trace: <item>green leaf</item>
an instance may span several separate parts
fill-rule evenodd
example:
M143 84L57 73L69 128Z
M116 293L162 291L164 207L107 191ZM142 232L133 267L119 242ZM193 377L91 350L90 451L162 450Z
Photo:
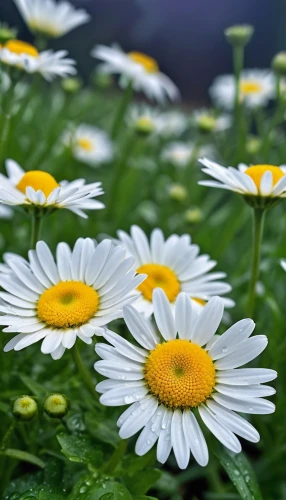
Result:
M134 497L133 495L133 500L158 500L157 498L152 496L151 498L151 496L139 495L135 495Z
M107 443L115 447L119 444L120 438L118 434L118 430L115 423L114 419L99 420L98 413L96 414L91 411L86 413L85 417L85 421L86 425L90 432L93 437L102 442Z
M262 496L259 487L255 474L249 461L243 453L236 454L226 449L216 449L215 454L239 493L242 499L247 500L262 500Z
M58 441L61 446L63 454L71 461L80 463L91 464L95 467L100 467L102 463L103 458L102 451L95 449L94 445L87 438L83 436L79 437L79 436L70 435L62 433L57 436Z
M47 394L47 389L43 387L43 385L36 382L25 374L20 374L19 377L25 385L32 393L34 395L38 397L41 397Z
M44 468L46 464L41 459L34 455L25 451L20 450L16 449L7 449L0 451L0 455L4 455L14 459L30 463L36 465L41 468Z
M73 491L67 499L72 500L133 500L132 496L126 488L121 484L117 482L102 479L94 482L91 477L87 476L74 486Z
M161 476L161 471L157 469L149 469L151 470L141 471L131 477L133 478L129 480L127 484L131 492L135 494L145 494Z

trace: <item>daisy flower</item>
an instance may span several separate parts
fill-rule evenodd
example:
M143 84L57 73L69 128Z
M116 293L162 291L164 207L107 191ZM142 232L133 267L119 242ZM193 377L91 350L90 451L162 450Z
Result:
M282 198L286 197L286 169L284 165L280 167L271 165L253 165L249 166L240 164L238 169L231 167L224 167L206 158L198 160L205 167L201 170L217 180L204 181L200 181L199 184L207 186L229 190L236 192L244 196L245 200L250 204L262 208L272 205Z
M72 131L68 131L64 134L63 141L67 146L71 147L72 153L76 159L93 167L96 167L104 163L111 161L113 157L113 145L107 134L101 129L86 124L82 124Z
M231 127L232 120L230 115L224 114L217 116L210 110L204 108L194 111L193 115L194 121L198 129L202 131L209 132L222 132L226 130Z
M0 295L5 304L0 306L0 311L5 314L0 317L0 324L6 326L3 332L14 332L18 334L9 341L4 350L20 350L43 339L41 349L43 353L52 355L54 359L60 358L66 349L72 348L78 338L90 345L92 335L101 335L103 331L102 327L115 319L122 317L122 306L137 298L134 289L140 285L145 276L136 276L132 269L133 259L125 256L125 250L112 244L111 240L103 240L98 246L94 240L79 238L72 251L66 243L58 244L56 252L56 263L47 245L42 241L38 242L35 250L30 250L28 261L20 257L11 255L6 260L10 272L0 273L0 285L4 290Z
M199 255L199 247L191 243L191 238L187 234L180 236L173 234L165 241L163 233L160 229L154 229L151 234L150 243L142 229L137 226L132 226L130 236L123 231L118 231L119 241L135 259L135 268L137 273L143 273L147 275L147 279L138 287L137 292L139 296L135 306L139 311L144 313L147 317L151 316L154 310L152 298L153 290L158 287L163 288L173 309L179 292L186 292L192 300L194 308L198 311L202 310L207 301L214 295L222 295L231 291L231 286L218 280L225 277L225 272L208 273L217 264L207 255ZM234 305L232 300L224 298L224 303L230 307Z
M14 0L22 16L30 30L35 33L39 33L46 36L56 38L60 37L77 27L87 22L91 19L90 15L83 9L75 9L73 5L66 1L61 1L57 3L53 0Z
M263 384L276 378L277 374L274 370L250 368L236 369L252 360L264 350L267 344L267 336L261 335L249 338L256 324L250 319L243 319L232 326L221 336L215 335L223 314L223 301L218 297L213 297L198 317L193 309L192 302L186 293L180 293L176 301L174 318L166 294L157 288L153 293L154 313L160 336L150 328L148 322L131 306L124 307L124 319L133 337L140 347L134 345L110 330L106 330L103 336L111 345L100 343L96 345L96 352L103 359L95 363L95 370L108 378L97 385L96 390L101 393L100 402L104 405L111 406L132 405L118 418L119 434L122 439L127 439L142 429L136 443L135 450L138 455L144 455L157 443L157 461L165 463L172 449L179 467L184 470L188 465L191 453L200 466L206 466L208 462L208 448L198 418L199 417L210 431L222 444L235 453L241 452L241 445L235 434L251 442L258 442L260 437L256 429L236 412L255 414L268 414L274 412L275 405L262 397L276 393L273 388Z
M172 142L166 145L163 149L161 155L162 160L170 163L176 167L183 168L187 166L191 160L194 153L194 144L176 141L177 142Z
M65 77L69 75L73 75L77 73L74 60L64 57L67 55L67 51L63 50L55 52L51 50L44 51L39 53L36 48L28 43L18 40L10 40L0 47L0 61L4 64L15 67L28 73L40 73L46 80L50 81L57 76L61 77Z
M64 208L69 210L82 217L87 218L84 210L95 210L104 208L104 204L94 198L103 194L101 182L97 182L90 184L85 184L85 179L78 179L71 182L63 181L59 184L52 175L46 172L38 170L25 172L14 160L7 160L6 167L8 178L0 173L0 203L13 206L22 206L27 209L31 207L54 210Z
M149 99L153 99L160 103L165 102L167 98L173 101L179 98L179 90L169 77L160 72L157 61L148 55L134 51L126 53L117 45L110 47L102 45L97 45L92 52L92 56L102 61L101 70L103 73L120 75L120 86L125 87L131 82L132 86L135 91L142 91Z
M249 69L241 71L240 84L240 100L247 106L245 107L253 108L267 105L270 99L274 98L275 92L275 82L274 75L269 70L253 69ZM228 109L232 108L234 104L235 90L235 80L233 75L222 75L215 79L209 91L212 99L218 106Z
M180 111L174 110L176 111L171 111L163 113L160 116L157 123L157 134L164 138L177 137L181 135L187 128L188 122L185 116Z
M148 133L157 133L158 129L158 126L160 118L160 113L155 109L145 105L141 106L135 105L136 106L131 106L127 113L126 118L126 122L129 127L134 129L140 132L140 131Z

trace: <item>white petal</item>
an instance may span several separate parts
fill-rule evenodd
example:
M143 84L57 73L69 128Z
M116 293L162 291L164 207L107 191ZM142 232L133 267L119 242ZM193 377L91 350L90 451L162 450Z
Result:
M152 298L154 306L154 316L159 330L161 334L165 340L170 340L175 339L176 335L176 328L174 319L168 298L163 290L159 288L154 289Z
M156 410L158 406L158 401L151 396L146 396L143 400L132 405L134 410L123 423L120 428L119 434L122 439L126 439L132 436L138 432L141 428L145 426L152 417Z
M180 293L177 298L175 308L175 321L177 330L180 338L189 340L191 338L192 324L196 318L196 316L193 311L192 306L191 300L186 293Z
M122 383L120 387L117 387L106 392L100 397L101 404L108 406L119 406L133 403L142 399L148 393L148 389L143 382L139 382L135 383L128 383L124 384Z
M231 410L225 408L220 405L214 401L208 399L207 405L217 416L220 422L231 431L247 440L255 443L259 441L260 439L259 433L257 431L252 425L243 418Z
M183 415L180 409L176 409L173 415L171 427L171 437L172 445L177 462L180 469L185 469L188 465L190 457L190 450L185 435L183 427Z
M212 396L214 400L221 404L223 406L232 410L237 411L242 413L259 414L272 414L275 410L275 405L271 402L262 398L255 398L247 400L241 400L217 393L214 393Z
M275 370L260 368L244 368L240 369L220 371L217 372L216 377L217 382L226 384L231 385L243 385L256 384L268 382L273 380L277 377L277 373Z
M164 408L164 414L162 419L161 430L159 436L157 447L157 459L160 463L164 464L168 458L170 454L172 448L171 433L171 428L173 413L171 409Z
M162 404L157 409L153 416L143 429L138 438L136 443L135 450L136 454L140 456L146 454L153 446L156 442L158 438L161 431L161 426L163 417L165 412Z
M222 319L224 309L223 300L219 297L213 297L202 310L193 326L191 340L201 346L206 344L211 338L215 333L219 326Z
M136 311L135 307L129 306L124 306L123 311L123 316L128 328L137 342L145 348L151 350L155 348L157 344L157 340L155 337L143 315Z
M201 417L203 421L212 433L222 444L235 453L239 453L241 450L241 445L239 441L233 433L221 424L217 418L205 405L201 405L198 409Z
M233 325L222 335L218 337L216 341L209 350L209 353L213 360L219 359L227 354L235 347L250 336L253 331L255 327L253 320L247 318L239 321Z
M207 465L209 458L208 448L203 434L201 429L192 411L186 409L183 413L183 425L185 438L187 443L190 448L192 454L199 465L203 466L203 467Z
M222 370L233 369L245 364L252 360L256 357L266 348L268 341L267 337L262 335L258 335L258 336L250 338L244 341L240 344L229 354L222 358L218 360L215 364L217 370Z

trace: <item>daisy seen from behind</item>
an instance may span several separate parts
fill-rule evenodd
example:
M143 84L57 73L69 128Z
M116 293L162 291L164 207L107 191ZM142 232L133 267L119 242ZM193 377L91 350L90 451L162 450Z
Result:
M77 27L87 22L91 19L89 14L83 9L77 9L70 3L66 1L55 2L54 0L14 0L14 1L27 25L32 32L41 34L48 37L57 38L62 36Z
M87 217L85 210L96 210L104 208L104 204L94 198L103 194L101 182L86 184L84 179L78 179L70 182L64 181L58 183L54 177L47 172L38 170L25 172L14 160L6 160L7 177L0 173L0 202L6 205L17 206L21 206L28 210L32 207L45 210L45 211L65 208L84 218Z
M101 70L104 73L120 75L120 84L124 87L131 85L135 91L141 91L149 98L161 103L167 100L173 101L179 99L179 90L169 77L162 73L160 71L157 61L151 57L143 53L134 51L126 53L117 45L110 47L102 45L97 45L92 52L92 56L102 61Z
M226 276L223 272L209 273L215 266L217 262L210 259L209 255L199 255L200 248L191 242L190 236L186 234L181 236L174 234L165 240L163 233L159 228L152 230L149 243L147 236L141 228L135 225L131 227L130 235L123 231L118 231L119 244L124 246L130 255L134 257L136 272L147 275L146 280L137 288L138 299L134 307L148 317L152 315L154 308L152 298L153 290L158 287L162 288L167 296L172 308L174 308L176 299L180 292L186 292L192 300L193 306L197 311L201 311L209 299L215 295L223 295L231 291L231 286L226 283L219 281ZM225 305L230 307L234 305L231 299L223 298Z
M66 243L59 243L56 252L56 262L47 244L42 241L38 242L35 250L30 250L28 261L14 254L7 256L4 271L0 270L0 284L5 292L0 292L1 302L0 311L5 314L0 317L0 324L5 325L4 332L17 333L4 348L6 352L13 349L17 351L42 340L41 351L46 354L51 354L54 359L60 358L66 349L71 349L78 338L90 345L92 335L101 335L103 331L102 327L115 319L122 317L122 307L136 298L135 289L143 280L145 276L135 274L132 269L133 259L126 256L125 250L112 244L111 240L104 240L98 245L91 239L79 238L72 251Z
M267 414L274 412L275 406L263 397L275 394L275 389L263 384L276 378L277 374L274 370L259 368L239 368L260 354L267 346L267 337L260 335L249 338L256 324L250 319L244 319L233 325L221 336L215 335L223 314L223 301L218 297L213 297L199 316L193 309L191 300L184 292L177 297L174 318L168 299L163 290L157 289L153 292L154 314L159 334L150 329L148 322L131 306L124 307L124 319L134 339L139 346L127 341L112 331L106 330L103 337L111 344L96 344L96 352L103 359L95 363L95 370L107 378L95 387L103 395L99 398L102 404L110 406L132 405L118 418L119 434L122 439L126 439L141 431L136 443L135 450L138 455L144 455L157 443L157 460L162 463L166 462L172 449L179 467L184 470L188 465L191 454L201 466L207 465L209 456L206 441L200 426L200 419L217 439L235 454L241 452L241 445L236 435L254 443L260 440L258 432L249 422L236 413Z

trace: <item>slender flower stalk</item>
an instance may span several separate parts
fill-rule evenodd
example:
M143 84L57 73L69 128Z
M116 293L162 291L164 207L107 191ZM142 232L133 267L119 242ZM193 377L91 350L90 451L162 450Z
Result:
M6 148L9 137L11 121L11 113L5 113L3 117L3 123L1 136L0 143L0 163L1 165L5 157Z
M4 450L7 446L14 431L16 426L16 421L14 418L11 423L5 433L2 439L1 444L1 450Z
M252 257L251 274L249 290L248 307L248 313L249 317L253 317L255 310L256 286L259 275L260 255L263 233L266 210L259 208L253 208L253 226Z
M113 140L118 136L120 129L120 128L123 123L126 111L129 104L132 98L133 93L133 89L131 81L127 86L120 101L120 103L114 117L114 120L112 125L111 136Z
M40 238L42 223L42 213L36 208L35 208L32 215L32 223L31 240L31 244L30 248L35 250L37 242L41 239Z
M95 391L95 386L89 373L84 364L77 346L75 343L72 349L72 351L73 359L79 374L86 385L89 391L93 396L97 395Z

